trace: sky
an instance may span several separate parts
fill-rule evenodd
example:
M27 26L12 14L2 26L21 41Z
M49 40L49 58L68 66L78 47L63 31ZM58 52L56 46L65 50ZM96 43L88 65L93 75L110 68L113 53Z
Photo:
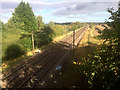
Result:
M109 18L110 17L110 13L107 12L107 9L113 7L116 11L118 7L118 1L120 0L23 0L23 1L27 3L28 2L32 8L33 11L36 16L40 15L41 16L42 16L44 23L49 23L49 21L58 22L58 23L71 22L77 22L75 21L84 22L103 22ZM22 0L2 0L0 2L0 18L5 24L12 16L12 12L13 14L14 10L17 6Z

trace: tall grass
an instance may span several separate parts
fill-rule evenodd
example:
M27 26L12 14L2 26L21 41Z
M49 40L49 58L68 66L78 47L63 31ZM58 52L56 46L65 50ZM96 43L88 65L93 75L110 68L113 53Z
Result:
M11 31L7 30L9 31L2 31L2 57L5 57L5 52L8 46L12 44L17 44L19 42L17 42L19 39L20 35L20 31L14 30L9 30Z

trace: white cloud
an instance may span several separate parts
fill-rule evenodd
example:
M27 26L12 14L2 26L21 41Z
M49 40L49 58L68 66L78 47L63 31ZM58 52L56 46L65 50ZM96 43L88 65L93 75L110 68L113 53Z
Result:
M72 2L119 2L119 0L64 0L65 2L69 2L67 1Z
M6 2L21 2L21 0L1 0L1 3Z
M82 3L84 2L78 2L80 3L76 3L71 6L72 5L58 9L52 12L53 15L58 16L74 15L81 14L89 14L87 15L92 14L93 14L97 12L104 12L102 11L107 12L107 9L113 7L116 9L117 9L117 3L113 2L106 2L108 3L102 2L97 3L99 2L86 2Z
M54 17L58 16L72 18L72 17L75 18L80 18L77 16L76 15L82 14L80 13L88 15L90 14L93 15L93 14L97 16L97 15L93 13L98 12L102 12L102 11L106 12L106 9L109 7L113 7L117 9L117 2L120 0L23 0L25 2L29 2L34 12L44 13L48 11L50 8L51 10L48 14L49 17L50 15ZM4 16L2 18L7 21L10 17L11 14L12 16L12 13L17 5L22 1L22 0L3 0L0 2L2 5L2 15L6 15L8 16L4 17ZM106 2L108 3L103 3ZM6 14L10 14L8 15Z

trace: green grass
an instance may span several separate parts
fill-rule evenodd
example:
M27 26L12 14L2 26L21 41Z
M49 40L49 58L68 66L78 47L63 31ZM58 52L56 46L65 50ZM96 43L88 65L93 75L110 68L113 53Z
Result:
M6 56L5 55L5 51L8 46L12 44L16 44L20 37L20 31L12 30L8 30L10 31L3 31L2 34L2 57Z

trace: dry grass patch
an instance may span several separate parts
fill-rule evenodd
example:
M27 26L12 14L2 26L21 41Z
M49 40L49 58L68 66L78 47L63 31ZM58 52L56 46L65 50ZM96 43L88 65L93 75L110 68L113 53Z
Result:
M104 41L96 38L95 37L99 35L99 34L95 28L98 27L102 29L103 29L103 26L99 25L100 26L96 25L94 26L90 28L89 27L82 39L80 43L79 42L79 46L75 49L75 53L74 57L75 61L78 61L84 57L87 57L89 53L90 54L95 54L93 53L97 50L95 49L100 46L103 42Z

